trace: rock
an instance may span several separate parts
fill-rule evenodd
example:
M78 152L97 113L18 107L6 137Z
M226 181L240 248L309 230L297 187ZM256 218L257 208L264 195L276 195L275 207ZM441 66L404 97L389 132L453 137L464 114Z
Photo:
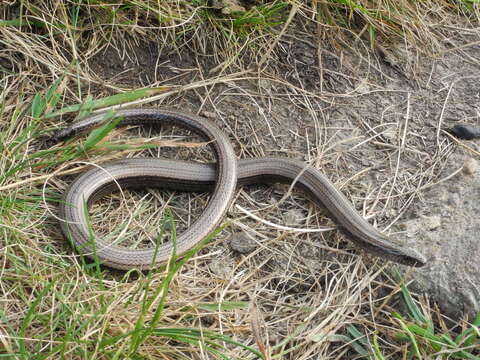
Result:
M242 6L238 0L213 0L211 6L214 8L221 10L222 14L228 15L237 12L244 12L246 11L245 7Z
M247 231L237 232L232 234L228 242L231 249L236 252L242 254L247 254L253 251L258 247L258 243L255 241L255 237Z
M217 118L217 116L215 112L206 111L202 111L201 114L204 117L209 119L213 119Z
M226 280L230 279L232 275L233 269L231 261L228 260L231 260L227 258L222 259L218 258L219 259L212 260L209 264L209 268L212 273L218 277L222 279Z
M425 213L403 224L402 228L407 231L408 236L418 239L415 247L428 258L427 266L408 272L415 280L409 287L416 292L427 293L438 303L443 313L453 319L459 319L465 312L472 319L480 309L480 242L479 238L480 230L480 177L455 176L451 179L435 187L423 194L424 202L417 206L416 213ZM447 167L447 174L454 171L458 163L465 162L461 156L455 154Z
M474 176L478 169L478 164L477 160L473 158L470 158L465 161L462 171L466 175Z
M382 132L382 135L384 139L388 142L392 144L396 143L398 135L398 132L396 128L392 126L390 126Z

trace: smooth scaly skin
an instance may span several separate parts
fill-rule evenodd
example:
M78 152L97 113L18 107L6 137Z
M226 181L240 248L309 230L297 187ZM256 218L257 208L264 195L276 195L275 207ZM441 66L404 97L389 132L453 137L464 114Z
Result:
M148 109L118 110L116 116L122 116L119 126L132 125L157 125L172 124L184 127L211 141L211 145L217 158L217 164L204 164L180 161L173 161L148 158L140 158L116 161L89 170L75 180L66 192L60 206L60 213L63 221L61 225L66 236L71 238L75 244L86 255L96 254L103 264L120 269L129 269L133 268L148 269L168 261L172 253L172 244L168 242L159 246L155 257L155 249L129 249L115 246L95 238L95 250L90 247L91 242L84 211L84 204L90 205L103 196L117 190L119 185L123 188L158 187L187 191L213 191L211 198L204 212L188 229L177 238L177 254L182 254L195 246L220 224L231 204L236 187L248 184L281 182L290 183L296 180L295 185L304 190L315 203L327 209L350 240L369 253L409 266L423 266L427 260L416 251L393 243L358 214L342 193L337 190L331 182L316 169L298 161L276 158L259 158L239 161L238 165L232 148L226 136L208 120L195 116L171 111ZM102 123L103 115L99 114L78 122L59 132L51 139L56 142Z

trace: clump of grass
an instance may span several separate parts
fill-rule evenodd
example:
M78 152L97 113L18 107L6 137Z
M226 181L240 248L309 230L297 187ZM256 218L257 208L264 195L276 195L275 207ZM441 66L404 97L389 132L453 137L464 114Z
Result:
M408 359L465 359L480 360L480 312L471 323L465 322L460 326L455 326L454 330L448 329L438 309L433 312L419 306L405 284L400 284L402 298L407 310L407 315L402 315L397 312L391 313L391 327L396 329L394 338L402 344L403 358ZM347 328L348 335L345 340L361 358L380 360L386 359L385 352L379 345L379 334L374 334L373 339L369 339L354 326L350 324ZM436 315L437 324L435 323L432 315Z
M205 10L203 13L207 20L220 30L228 38L244 38L253 35L256 31L261 32L270 30L274 27L281 24L285 21L287 13L286 11L290 3L283 1L275 1L269 3L253 6L245 11L235 12L226 16L222 16L211 10Z
M351 33L361 38L374 48L376 44L387 45L391 42L407 42L411 48L433 55L441 49L444 36L434 25L443 18L452 17L455 10L473 21L479 20L479 7L476 1L462 0L452 3L446 0L430 0L421 2L380 0L337 0L300 2L280 0L249 3L245 4L245 10L226 15L211 6L210 2L206 0L187 2L176 1L170 2L140 1L111 4L94 0L67 3L54 1L46 2L27 0L22 2L18 12L12 12L11 19L1 20L0 27L9 28L18 28L27 33L33 33L44 41L57 41L73 55L73 67L80 71L77 62L82 60L81 53L94 54L110 45L123 49L133 48L139 39L156 41L161 36L161 43L179 47L189 44L200 52L207 51L214 56L218 65L217 70L245 62L245 54L252 62L261 55L276 36L287 19L291 6L298 7L296 18L300 21L315 21L319 27L314 31L329 33L324 37L336 43L335 39L350 40ZM121 28L122 39L116 37ZM208 44L204 38L209 37ZM9 17L7 10L5 16Z
M402 295L407 306L409 314L407 319L398 313L392 314L402 329L396 335L398 340L407 344L408 352L407 357L420 359L425 358L432 357L448 359L474 359L479 360L480 336L480 311L471 324L465 323L461 332L457 334L450 332L440 316L437 317L440 322L440 328L435 326L431 314L423 310L414 302L410 293L404 284L402 284Z
M110 289L97 257L93 262L82 259L82 270L91 284L98 287L97 292L90 295L97 297L96 307L91 307L82 301L77 302L64 297L65 288L80 290L91 285L83 284L79 286L65 281L64 274L54 276L48 281L35 287L28 296L30 304L18 328L9 321L6 313L0 310L0 319L5 327L6 339L3 343L3 355L24 360L37 359L77 357L92 359L97 358L115 359L140 358L147 351L151 353L152 349L166 355L178 356L183 352L181 344L189 345L189 352L193 350L210 353L214 358L227 359L235 359L225 355L225 347L241 347L256 358L262 358L262 354L254 348L235 340L231 336L200 328L172 327L162 325L162 315L169 306L167 301L171 282L186 262L217 235L220 228L180 258L175 254L176 235L173 217L167 212L160 229L159 239L161 238L168 220L174 250L165 271L150 271L145 275L139 273L135 275L135 286L119 301L109 294ZM133 323L118 329L111 321L113 311L120 313L131 310L133 304L139 304ZM245 308L248 304L240 302L225 302L221 303L200 304L199 308L227 311ZM124 275L124 281L128 282L135 273L131 272ZM187 315L192 309L185 307L178 311ZM2 280L7 281L15 274L7 274ZM90 329L96 329L93 337L89 333ZM37 332L35 328L42 328L42 332Z

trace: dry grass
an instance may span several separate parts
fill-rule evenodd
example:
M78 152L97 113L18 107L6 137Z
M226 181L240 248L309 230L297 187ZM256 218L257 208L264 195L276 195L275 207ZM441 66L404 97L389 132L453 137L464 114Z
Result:
M211 116L229 134L240 157L272 155L300 158L327 172L366 216L373 217L381 228L389 230L418 197L420 191L436 183L444 162L453 148L449 139L428 137L432 127L440 129L442 120L427 127L416 114L424 104L410 97L407 90L385 89L386 81L407 74L417 85L424 81L421 58L466 50L462 45L478 42L478 4L468 2L428 1L359 1L347 6L338 1L279 2L251 8L247 14L227 16L206 7L206 1L135 1L111 4L94 0L65 2L52 0L11 2L0 5L0 51L0 237L0 354L5 358L32 359L131 359L214 358L199 342L207 336L197 335L191 344L165 333L168 328L196 328L227 336L263 352L266 359L344 359L358 356L344 337L346 327L353 325L369 338L378 333L381 351L392 359L406 356L406 346L393 339L399 325L390 314L400 307L398 282L381 262L364 256L335 231L320 233L299 233L277 229L252 219L234 206L230 211L229 224L217 238L182 267L169 285L168 297L155 331L142 338L137 326L152 323L166 288L161 287L168 271L161 269L150 274L123 273L88 265L64 242L54 215L59 196L85 162L98 163L127 153L96 152L68 157L67 146L39 156L42 133L62 125L69 117L44 118L44 114L71 104L83 104L119 92L127 92L123 105L167 106ZM208 199L205 195L172 193L149 189L142 192L127 192L123 199L114 194L92 211L96 231L109 234L127 221L131 223L127 236L134 240L152 238L167 207L173 210L179 231L193 220ZM329 220L297 191L284 199L285 188L253 187L239 192L235 203L271 223L286 224L288 213L297 214L290 227L323 228ZM229 236L242 230L254 234L258 247L248 255L237 255L226 246ZM129 156L164 156L209 159L208 155L186 145L177 151L151 150L128 152ZM215 340L229 358L254 358L250 352L221 338ZM139 99L128 98L129 89L169 85L169 91ZM193 144L196 140L165 129L161 138ZM123 140L132 134L123 131L115 134ZM133 136L151 137L151 132L140 131ZM385 72L385 62L391 66L393 72ZM374 106L380 110L368 116Z

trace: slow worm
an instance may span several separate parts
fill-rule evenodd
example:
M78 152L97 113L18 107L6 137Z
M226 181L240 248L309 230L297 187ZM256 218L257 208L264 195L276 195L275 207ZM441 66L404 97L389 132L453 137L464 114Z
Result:
M323 175L314 167L306 167L303 162L278 158L255 158L237 161L232 147L226 135L209 120L196 116L173 111L150 109L117 110L116 116L121 118L118 126L135 125L155 126L170 125L184 127L209 141L216 158L216 163L208 164L147 158L126 159L103 164L102 169L93 168L76 178L67 189L60 204L61 227L66 237L74 241L75 246L88 256L95 254L103 264L120 269L149 269L169 260L172 252L172 242L161 243L155 255L155 249L130 249L113 245L94 236L92 247L92 235L88 228L85 209L103 196L117 190L119 184L122 188L159 187L187 191L213 191L209 201L202 215L177 238L177 254L185 253L219 226L230 206L237 186L260 183L289 182L296 180L295 186L301 188L313 202L327 210L350 240L367 252L401 264L418 267L425 265L426 259L415 250L395 243L368 223L354 208L342 193ZM91 116L57 132L50 140L53 144L103 123L104 113Z

